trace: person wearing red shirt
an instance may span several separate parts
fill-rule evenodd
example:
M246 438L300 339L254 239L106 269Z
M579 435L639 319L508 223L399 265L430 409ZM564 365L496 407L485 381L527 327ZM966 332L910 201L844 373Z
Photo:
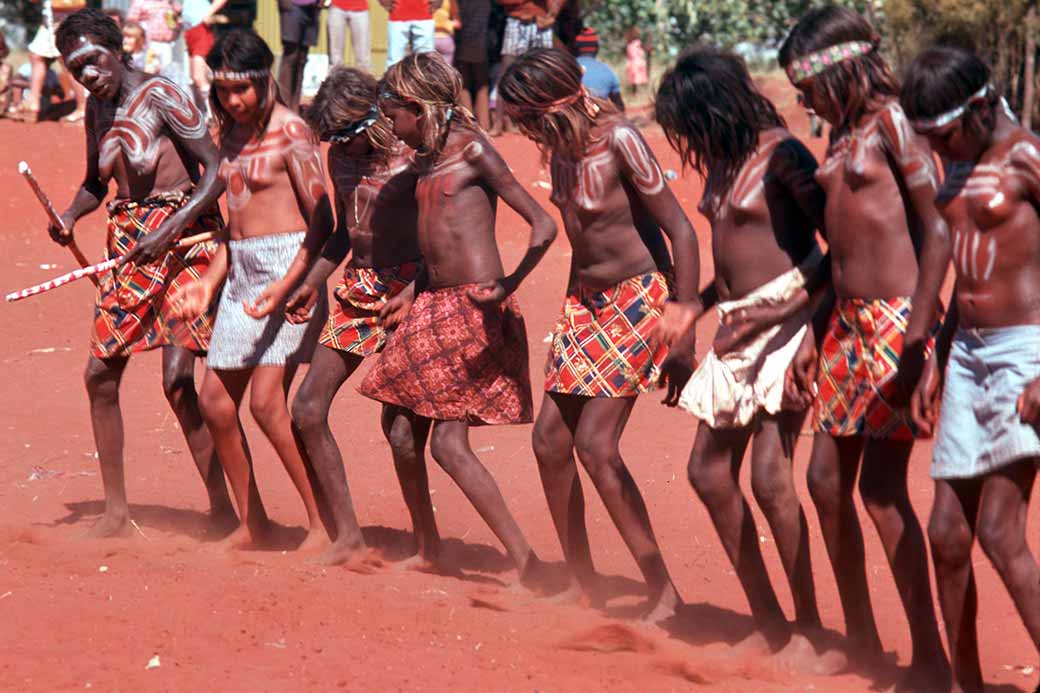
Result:
M439 0L379 0L381 5L390 13L388 28L386 67L388 68L405 57L409 53L433 52L435 50L433 13L441 4Z
M371 72L370 24L367 0L331 0L327 21L329 55L331 68L343 64L347 30L349 26L354 55L354 66L363 71Z

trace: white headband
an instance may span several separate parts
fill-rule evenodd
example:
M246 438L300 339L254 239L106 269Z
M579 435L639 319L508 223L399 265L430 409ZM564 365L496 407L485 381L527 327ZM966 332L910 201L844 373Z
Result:
M241 71L235 71L219 69L213 72L213 79L225 81L238 81L258 79L262 79L271 75L269 70L256 69Z
M969 97L960 105L953 109L932 118L920 119L914 120L912 123L913 128L918 131L926 131L940 128L952 122L963 115L974 101L985 98L990 93L991 85L987 84Z

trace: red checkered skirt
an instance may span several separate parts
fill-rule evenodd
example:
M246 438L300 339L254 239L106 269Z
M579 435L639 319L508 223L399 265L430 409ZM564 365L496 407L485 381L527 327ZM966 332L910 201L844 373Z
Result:
M658 271L628 278L607 291L581 291L566 297L562 315L552 334L552 344L545 366L545 391L589 397L619 398L633 396L656 389L662 363L667 355L667 346L651 344L651 333L661 317L664 305L670 295L666 277Z
M171 250L158 262L148 265L128 264L99 276L91 339L91 354L100 359L119 357L165 345L180 346L198 353L207 352L216 309L216 301L205 314L190 322L175 318L167 297L175 289L197 280L208 267L218 243L210 241L182 250ZM171 193L141 201L117 201L109 205L106 258L110 259L122 256L133 248L141 238L160 227L163 222L187 202L189 197L182 193ZM223 220L215 207L211 212L203 213L184 233L184 237L223 229Z
M831 318L821 350L817 380L818 392L814 407L814 430L836 437L861 436L880 439L911 440L921 435L905 408L897 409L889 403L895 389L895 380L905 332L912 307L909 296L889 299L839 299ZM934 345L934 335L927 341L926 352L930 354Z
M347 266L340 281L335 288L333 305L326 325L319 338L319 343L330 348L355 354L365 357L376 354L384 347L388 335L379 323L379 312L389 299L398 294L414 280L421 266L419 262L410 262L397 266L376 269Z
M519 424L533 422L533 406L528 367L528 351L525 325L515 296L494 307L479 307L466 294L478 285L470 284L421 292L404 320L389 338L382 353L360 385L361 394L384 403L401 406L422 416L438 420L465 420L472 424Z

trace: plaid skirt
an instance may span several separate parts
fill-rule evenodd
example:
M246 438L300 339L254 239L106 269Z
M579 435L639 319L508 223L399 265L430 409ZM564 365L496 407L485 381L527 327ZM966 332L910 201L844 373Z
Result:
M216 308L215 302L206 313L192 321L184 321L174 316L167 297L173 290L197 280L208 267L217 244L211 241L180 250L171 250L158 262L147 265L128 264L99 276L91 339L91 355L101 359L120 357L166 345L179 346L197 353L207 352ZM183 193L167 193L142 201L116 201L109 204L106 260L119 257L127 253L147 234L159 228L166 219L186 203L190 197ZM183 233L185 237L210 231L221 232L223 220L216 206L212 211L204 213Z
M566 296L562 315L552 334L552 344L545 366L545 391L589 397L628 397L656 389L661 365L668 353L667 346L651 344L650 335L660 318L670 291L665 276L658 271L628 278L607 291L589 291L580 289L578 294Z
M818 392L815 402L814 427L816 431L836 437L861 436L872 438L909 441L921 435L905 408L896 409L889 403L896 386L895 381L905 333L912 306L909 296L889 299L839 299L834 311L821 349L817 380ZM926 356L932 352L937 325L926 345Z
M361 394L378 401L403 407L425 417L438 420L463 420L473 424L517 424L533 422L533 405L529 375L526 327L514 296L493 307L480 307L466 295L477 285L470 284L421 292L405 319L389 338L382 353L359 387Z
M327 323L319 338L319 343L326 347L367 357L378 353L385 345L388 335L378 321L379 312L389 299L397 295L414 280L421 266L419 262L409 262L398 266L375 269L347 266L340 281L334 291L334 299Z

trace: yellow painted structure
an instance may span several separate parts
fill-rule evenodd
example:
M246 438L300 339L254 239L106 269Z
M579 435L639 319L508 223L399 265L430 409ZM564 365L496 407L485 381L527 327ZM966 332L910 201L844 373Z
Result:
M377 0L369 0L370 12L370 29L372 53L372 70L378 75L383 72L385 65L387 38L388 14ZM254 27L276 54L280 52L281 47L278 9L277 0L257 0L257 17ZM322 11L320 20L319 43L311 52L327 53L326 11ZM345 64L350 65L354 64L350 33L348 29L345 53Z

